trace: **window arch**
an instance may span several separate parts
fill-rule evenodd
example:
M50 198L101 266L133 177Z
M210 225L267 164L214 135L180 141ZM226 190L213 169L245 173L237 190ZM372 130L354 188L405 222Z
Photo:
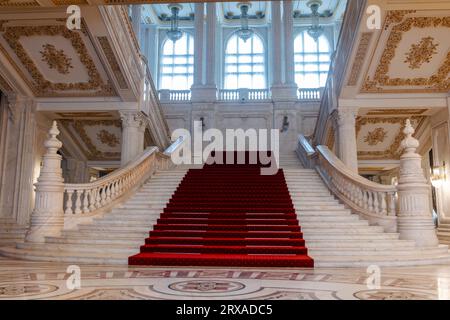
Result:
M320 36L316 42L305 30L297 35L294 41L295 81L299 88L317 88L325 86L331 59L331 47L329 42L325 35Z
M193 83L194 63L194 37L185 31L182 36L178 41L174 42L170 39L166 39L161 49L160 72L160 82L159 89L186 90L190 89Z
M259 89L263 89L267 87L266 80L265 53L264 45L262 40L259 36L255 34L245 42L236 34L233 34L226 43L224 70L224 89L236 89L240 88Z

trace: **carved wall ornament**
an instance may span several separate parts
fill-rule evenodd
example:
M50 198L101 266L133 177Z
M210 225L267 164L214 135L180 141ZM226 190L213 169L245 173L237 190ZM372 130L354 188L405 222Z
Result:
M423 37L418 44L412 44L410 49L406 56L405 63L409 63L409 69L418 69L425 63L429 63L434 55L437 54L437 48L439 45L438 43L434 43L434 38L430 37Z
M63 96L62 91L92 91L90 92L85 92L81 95L108 96L112 96L116 94L108 82L104 83L92 59L89 55L86 47L80 33L67 29L65 25L47 25L45 26L20 26L6 27L3 36L32 78L34 83L26 82L30 84L30 87L37 96ZM88 82L68 83L54 83L47 80L41 73L23 47L19 40L22 37L35 36L41 35L54 36L58 35L62 36L70 41L81 62L85 68L89 78ZM12 59L9 59L12 65L14 65L16 70L20 70ZM27 79L21 71L20 73L26 81ZM78 95L71 92L69 96L74 96ZM1 50L6 53L5 49Z
M356 54L353 63L351 71L347 85L350 86L355 86L357 83L365 57L366 57L370 42L372 38L373 34L372 32L364 32L361 36Z
M413 28L445 27L450 29L450 17L410 17L393 27L387 41L387 45L383 52L373 78L367 77L362 87L362 92L428 92L448 92L450 89L450 78L448 77L450 73L450 50L447 54L442 65L438 68L437 72L428 78L423 77L413 78L390 78L388 74L390 69L390 65L392 60L395 56L397 48L403 37L404 33L409 31ZM410 86L421 86L426 88L416 89L383 90L383 86L399 87Z
M73 66L71 63L72 59L66 55L62 49L58 50L54 45L50 44L45 44L41 46L43 47L43 51L39 51L42 56L42 61L46 62L50 69L56 69L59 73L64 74L68 74L71 68L73 70Z
M385 138L387 137L387 133L383 128L379 127L372 131L369 131L365 138L364 137L364 142L367 142L369 146L374 146L380 143L384 142Z
M111 147L114 147L120 144L120 142L116 135L107 131L103 129L97 133L97 137L102 143Z

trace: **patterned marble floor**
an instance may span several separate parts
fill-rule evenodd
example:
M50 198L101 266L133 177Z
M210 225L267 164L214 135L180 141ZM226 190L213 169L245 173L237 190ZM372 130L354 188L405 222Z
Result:
M0 299L92 299L101 300L140 299L268 299L442 299L450 299L450 265L443 265L399 268L383 268L379 269L375 266L369 269L362 268L348 269L264 269L188 268L154 268L119 266L98 266L86 265L72 266L52 263L23 261L0 258Z

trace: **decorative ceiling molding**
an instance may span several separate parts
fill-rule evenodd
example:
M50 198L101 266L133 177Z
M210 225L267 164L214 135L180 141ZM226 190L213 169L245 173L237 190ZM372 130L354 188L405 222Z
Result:
M369 47L370 42L372 38L373 34L372 32L364 32L361 36L356 54L352 67L347 85L350 86L356 86L359 78L364 61L367 55L367 51Z
M66 55L62 49L58 50L54 45L50 44L45 44L41 46L43 47L43 51L39 51L42 56L42 61L46 62L50 69L55 69L61 74L68 74L73 67L72 62L71 64L72 59Z
M434 37L423 37L418 44L412 44L410 49L408 53L406 54L406 58L404 62L409 64L409 69L418 69L425 63L429 63L434 55L437 54L437 48L439 45L438 43L434 43Z
M114 75L117 80L120 89L128 89L128 85L125 79L121 69L117 61L113 51L107 37L106 36L97 37L97 38L108 62Z
M411 13L415 13L417 11L415 10L391 10L393 11L388 11L386 17L384 25L384 29L386 30L393 24L402 22L406 15Z
M411 78L390 78L388 74L392 61L396 55L396 51L403 37L404 33L409 31L413 28L421 28L419 29L434 27L432 28L443 27L450 28L450 17L410 17L405 19L401 23L394 25L388 38L386 46L383 52L373 78L367 77L361 91L366 93L377 92L390 92L397 93L420 92L448 92L450 89L450 80L448 77L450 73L450 52L448 52L442 65L438 68L437 72L428 78L423 77ZM393 89L386 89L382 87L404 87L407 86L417 86L425 88L407 89L403 88ZM422 53L416 53L421 55Z
M87 159L91 161L108 161L120 159L120 152L103 152L98 149L87 133L85 128L88 126L101 126L121 128L121 121L116 119L112 120L83 120L61 119L59 122L67 129L72 139L82 151ZM106 134L101 132L100 136L96 136L101 143L110 147L114 147L120 144L120 139L114 134L104 129L103 129L98 132L106 131ZM84 146L80 143L80 139L83 142Z
M1 74L0 75L0 90L4 92L13 92L13 90L12 88L7 81L3 78Z
M387 149L380 151L357 151L358 159L364 160L373 159L390 159L399 160L401 153L400 146L401 142L404 138L403 130L405 125L405 120L407 117L358 117L356 120L356 136L357 138L363 126L370 124L398 124L399 128L397 132L393 141ZM420 116L414 116L410 118L414 127L415 127L417 132L422 125L426 117Z
M112 118L113 116L111 113L107 112L57 112L56 115L60 118L70 119L77 118L84 118L82 119L91 118Z
M402 115L421 115L427 111L429 109L374 109L369 111L366 115L367 116L383 116Z
M14 7L18 8L31 7L39 7L40 5L37 1L31 0L0 0L0 7Z
M23 73L9 54L7 50L0 45L0 49L7 57L10 62L29 86L35 95L39 97L48 96L112 96L116 95L108 81L104 82L92 58L89 54L86 46L79 32L68 30L64 24L37 26L39 25L15 26L5 26L3 22L2 28L3 32L3 37L20 62L31 78L32 81ZM23 37L31 37L34 36L62 36L69 41L80 62L85 68L86 73L89 81L72 83L64 82L52 82L46 79L27 52L19 40ZM66 64L71 62L62 56L63 52L55 48L56 51L48 52L43 53L47 56L47 62L50 62L49 68L53 66L60 69L59 72L70 76L70 68ZM50 55L52 54L57 56L59 61L56 61Z
M367 135L364 138L364 142L366 142L371 146L378 145L376 144L380 143L384 142L385 138L386 138L388 133L387 132L384 128L380 127L379 127L372 131L369 131Z

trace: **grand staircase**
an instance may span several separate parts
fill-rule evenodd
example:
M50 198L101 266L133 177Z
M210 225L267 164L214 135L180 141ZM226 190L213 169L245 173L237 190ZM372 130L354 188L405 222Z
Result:
M313 267L313 261L307 254L305 243L285 181L283 171L279 170L276 175L261 175L261 164L211 164L199 169L191 169L184 178L164 210L139 253L129 258L129 264L134 265L221 266L260 267Z
M295 153L281 155L280 162L295 211L295 216L289 206L290 200L286 197L288 211L284 212L286 220L295 220L294 224L277 225L278 231L289 230L293 235L284 239L288 241L306 242L307 250L304 245L283 244L281 250L313 259L315 267L352 267L374 265L384 266L417 265L449 262L448 247L442 245L438 247L422 249L417 248L414 241L399 240L398 233L386 233L380 226L370 226L367 221L352 213L331 194L315 170L302 168ZM92 223L80 224L76 229L63 231L61 237L47 237L45 244L40 244L18 241L15 246L8 245L0 248L0 254L9 257L33 260L102 264L127 264L129 257L136 254L143 245L143 253L156 254L155 247L163 248L167 254L169 250L179 250L179 244L150 240L172 235L188 224L174 223L178 217L168 215L175 214L192 214L184 210L167 204L187 172L188 168L177 168L167 171L161 171L152 176L134 195L120 206L94 219ZM186 243L185 251L198 252L219 252L231 254L260 254L263 246L251 244L246 240L234 244L223 237L223 231L232 232L238 238L244 235L238 232L254 229L253 233L260 231L268 232L267 225L274 216L266 216L268 222L260 224L250 223L242 211L235 226L230 220L221 222L218 216L228 214L225 219L230 219L228 209L208 218L219 219L214 227L208 229L211 235L215 234L208 243ZM263 259L258 262L243 262L242 256L234 256L241 262L234 265L249 266L270 266L260 262L278 259ZM189 238L205 230L204 225L189 223ZM312 266L309 262L305 264L288 262L281 263L282 259L271 266ZM281 252L274 250L275 245L279 249L280 245L267 242L265 245L271 254ZM160 256L157 264L172 264L166 257ZM213 265L205 260L203 263L184 262L183 265ZM249 203L247 197L249 193L242 193L242 203ZM175 236L179 242L185 241L184 235L179 233ZM234 177L228 180L231 190ZM195 196L193 192L182 200ZM237 189L235 195L246 189ZM232 265L229 262L215 265ZM228 197L223 193L221 200ZM138 264L148 264L147 260ZM196 175L201 182L201 175ZM305 258L303 262L312 261ZM147 245L143 243L147 237Z

